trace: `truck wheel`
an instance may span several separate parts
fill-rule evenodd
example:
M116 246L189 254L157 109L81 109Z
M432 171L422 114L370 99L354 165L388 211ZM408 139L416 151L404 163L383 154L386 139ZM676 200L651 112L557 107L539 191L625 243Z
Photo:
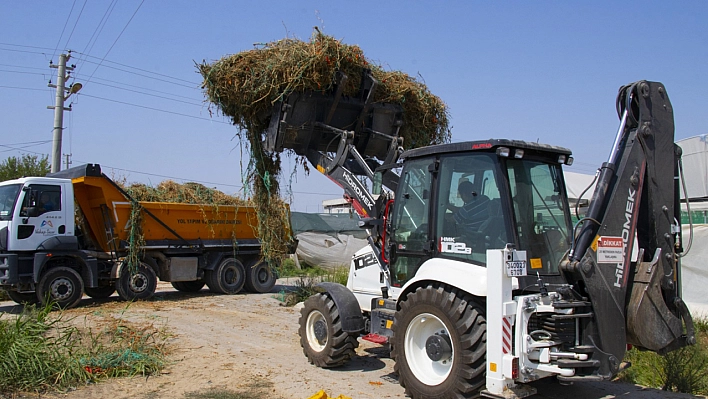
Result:
M79 274L73 269L66 267L55 267L47 270L40 279L37 294L38 299L44 304L52 302L61 308L70 308L76 306L82 298L84 289L83 282Z
M204 281L181 281L179 282L171 282L172 286L178 291L183 292L188 292L192 293L200 291L204 287L205 283Z
M400 303L400 310L396 313L393 325L392 357L395 361L394 370L399 376L399 381L409 396L415 399L422 398L463 398L476 396L486 383L486 321L483 308L469 295L454 288L439 284L430 284L426 287L419 287Z
M245 286L247 291L255 293L266 293L271 291L275 285L276 281L276 275L266 261L261 261L251 266L246 268L246 277Z
M15 291L5 291L10 298L10 299L19 304L36 304L40 303L36 293L22 293Z
M104 299L110 297L116 290L114 285L103 285L105 286L91 287L84 287L85 294L92 298L97 299Z
M205 272L205 281L210 290L217 293L228 294L236 294L242 289L245 283L245 269L241 262L234 258L226 258L220 263L218 267L213 270Z
M119 279L116 283L116 288L120 297L125 300L129 301L149 299L155 292L157 285L157 278L154 270L145 263L141 263L137 269L133 274L127 265L121 268Z
M344 364L355 355L355 350L358 346L357 335L352 334L342 331L342 326L338 310L333 300L327 295L322 293L313 295L305 301L299 321L299 326L300 343L304 353L310 362L319 367L336 367Z

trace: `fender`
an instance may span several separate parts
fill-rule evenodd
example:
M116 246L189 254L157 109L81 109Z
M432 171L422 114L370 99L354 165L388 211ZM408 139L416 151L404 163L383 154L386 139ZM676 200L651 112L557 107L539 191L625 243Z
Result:
M53 253L49 252L38 252L34 254L33 269L33 281L36 285L46 268L46 264L51 260L58 259L71 259L75 263L86 287L97 287L98 281L97 262L95 258L89 257L79 250L78 252L57 252Z
M478 297L487 297L487 268L483 266L455 260L442 258L433 258L424 262L420 267L413 278L405 284L398 298L399 300L416 287L423 281L437 281L459 289ZM513 289L518 289L518 279L513 277L512 286Z
M316 285L316 287L322 288L328 293L335 303L337 307L342 323L342 330L345 332L361 332L365 326L363 316L357 300L353 293L344 286L336 283L327 282L323 282Z

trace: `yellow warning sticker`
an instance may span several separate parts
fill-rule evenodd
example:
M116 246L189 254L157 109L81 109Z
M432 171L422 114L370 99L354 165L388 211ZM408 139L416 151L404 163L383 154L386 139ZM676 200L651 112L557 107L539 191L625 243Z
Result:
M599 234L598 236L597 234L593 241L591 246L593 250L593 251L597 252L597 248L598 244L597 244L600 238Z
M490 372L496 372L497 370L497 364L492 362L490 362L489 366Z
M531 268L534 269L541 269L543 266L541 259L542 258L531 258L530 260Z
M387 320L386 323L386 329L391 329L393 322L392 320Z

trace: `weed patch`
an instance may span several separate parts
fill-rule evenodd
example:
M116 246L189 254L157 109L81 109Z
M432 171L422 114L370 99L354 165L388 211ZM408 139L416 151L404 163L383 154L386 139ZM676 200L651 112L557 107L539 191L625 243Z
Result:
M632 363L631 367L620 374L621 380L662 390L704 395L708 393L708 335L707 331L708 323L705 319L698 319L694 321L695 325L697 344L679 349L662 356L652 352L642 351L634 348L627 352L624 360Z
M42 392L54 389L60 390L91 382L95 382L110 377L154 374L164 367L166 334L163 329L157 328L151 324L139 326L127 321L106 316L83 326L61 312L52 312L52 305L37 309L33 306L27 306L20 315L0 314L0 394L14 395L19 392Z

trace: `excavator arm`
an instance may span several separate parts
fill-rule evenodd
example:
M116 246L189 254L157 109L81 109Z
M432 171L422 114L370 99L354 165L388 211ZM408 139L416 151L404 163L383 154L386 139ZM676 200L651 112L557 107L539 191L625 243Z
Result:
M680 297L680 268L681 238L678 184L678 164L682 151L674 142L673 110L664 86L656 82L640 81L620 88L617 100L620 125L609 160L603 164L588 211L575 238L567 261L562 266L568 281L591 299L593 314L584 333L595 346L595 359L603 360L600 375L609 376L617 374L628 343L652 351L663 353L695 342L691 317Z

